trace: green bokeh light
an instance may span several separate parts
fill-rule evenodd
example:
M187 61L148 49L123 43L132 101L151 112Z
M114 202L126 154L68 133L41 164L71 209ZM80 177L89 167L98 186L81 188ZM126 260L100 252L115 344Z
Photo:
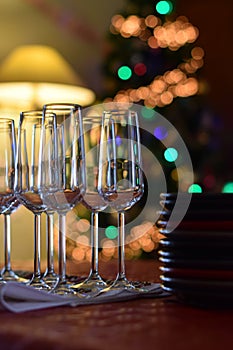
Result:
M159 1L156 5L156 9L159 14L166 15L171 13L173 9L173 6L171 2L169 1Z
M132 70L127 66L121 66L118 70L118 74L119 78L123 80L127 80L131 78L130 77L132 76Z
M178 151L174 148L170 147L172 148L167 148L164 153L164 158L169 162L174 162L178 157Z
M155 115L155 110L154 110L151 108L149 108L144 106L141 111L143 118L147 119L150 120L148 119L153 119Z
M222 189L222 193L233 193L233 182L229 182L225 184Z
M105 234L107 238L111 239L115 239L118 235L118 228L112 225L110 226L108 226L105 230Z
M200 185L196 184L193 184L189 187L188 192L191 193L202 193L202 189Z

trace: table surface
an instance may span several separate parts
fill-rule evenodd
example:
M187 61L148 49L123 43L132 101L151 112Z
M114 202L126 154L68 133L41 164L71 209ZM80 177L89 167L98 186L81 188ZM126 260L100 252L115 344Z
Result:
M200 349L211 350L228 348L233 346L233 310L227 309L205 309L183 304L172 297L158 299L144 299L104 304L82 306L74 308L68 307L61 307L17 314L4 310L0 310L0 349L7 350L35 350L39 349L60 350L100 350L117 350L140 349L175 350L195 350ZM159 282L159 263L155 260L140 260L127 262L127 274L130 279L138 279ZM115 262L101 264L100 269L102 274L111 278L115 275ZM67 270L72 274L85 274L88 270L88 265L77 265L67 264Z

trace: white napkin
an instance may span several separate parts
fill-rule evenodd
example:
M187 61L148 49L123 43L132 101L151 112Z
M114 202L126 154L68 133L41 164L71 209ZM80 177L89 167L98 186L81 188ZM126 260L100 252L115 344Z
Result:
M93 296L89 296L81 298L76 296L62 296L38 290L32 287L15 282L9 282L0 286L0 302L3 307L12 312L17 313L46 308L56 307L66 305L74 307L82 305L121 301L139 298L153 298L166 296L170 295L164 291L163 291L159 283L153 283L144 287L148 290L144 292L121 290L112 290Z

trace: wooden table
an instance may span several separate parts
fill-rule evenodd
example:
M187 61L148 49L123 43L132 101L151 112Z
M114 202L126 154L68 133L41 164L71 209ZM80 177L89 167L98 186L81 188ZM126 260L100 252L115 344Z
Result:
M159 299L144 299L106 304L83 306L75 308L67 307L62 307L18 314L14 314L4 310L0 310L0 350L35 350L40 349L47 350L126 350L130 349L139 350L147 349L166 350L220 350L233 347L233 310L203 309L182 304L173 297ZM130 278L154 281L158 281L159 272L158 263L154 260L141 260L127 263L127 273ZM106 263L101 269L102 274L112 277L115 272L115 263ZM87 272L87 266L68 265L70 273L83 273Z

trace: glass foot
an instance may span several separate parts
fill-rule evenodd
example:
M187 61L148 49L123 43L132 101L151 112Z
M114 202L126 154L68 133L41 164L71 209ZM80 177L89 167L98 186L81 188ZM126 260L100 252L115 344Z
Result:
M45 274L43 276L43 280L49 287L53 289L57 284L59 280L59 276L54 272L52 271L50 272L45 272Z
M30 280L30 282L28 284L29 286L34 288L38 290L51 291L51 287L45 283L45 282L41 277L35 276Z
M12 281L15 282L24 283L28 283L29 281L28 279L21 277L18 275L12 270L3 269L1 273L1 279L6 282Z
M51 293L60 295L69 296L75 295L78 293L73 288L73 284L66 280L64 281L58 281L57 285L52 289Z
M74 285L73 287L77 292L85 295L85 294L89 296L94 295L99 292L103 290L108 287L107 283L104 281L98 273L93 273L91 272L87 278L82 282Z
M1 277L0 279L0 286L7 283L8 282L4 281Z
M118 289L131 290L135 290L135 286L125 277L117 277L116 280L108 287L112 290L113 289Z
M136 283L130 281L124 276L122 276L118 275L114 281L109 285L108 290L126 290L136 292L140 292L144 293L149 291L144 287L146 286L137 281Z

